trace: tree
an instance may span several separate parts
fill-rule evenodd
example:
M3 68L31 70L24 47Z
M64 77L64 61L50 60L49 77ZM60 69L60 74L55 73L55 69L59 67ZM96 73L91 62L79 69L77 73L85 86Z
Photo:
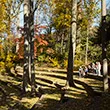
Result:
M72 86L74 86L73 79L73 74L74 60L75 56L76 42L76 28L77 30L76 24L77 20L76 22L77 16L77 0L72 0L72 19L71 23L70 36L70 44L69 49L68 60L67 75L67 85Z
M5 72L9 74L7 75L12 75L11 72L11 68L15 66L14 61L16 56L15 51L15 47L14 36L8 36L8 37L3 39L2 37L2 41L0 51L0 63L1 71L5 71Z
M26 92L28 88L28 84L31 85L31 92L34 93L35 93L35 80L34 65L34 38L35 40L34 35L34 16L35 12L39 7L40 3L44 2L42 0L42 2L39 0L37 0L34 4L33 0L24 0L24 67L23 82L23 92Z
M96 0L97 1L91 0L79 0L78 5L78 10L77 14L78 12L77 23L77 36L76 43L77 41L76 49L76 53L75 62L78 62L74 64L83 65L85 61L85 64L89 64L91 62L100 61L100 56L101 55L97 54L97 49L100 50L100 48L93 45L94 43L94 41L92 39L95 37L96 33L96 29L97 29L95 24L99 24L99 18L101 10L99 6L100 1Z
M103 0L101 2L102 8L101 6L102 10L102 32L101 30L102 34L102 66L103 76L104 90L106 93L108 90L108 69L107 58L106 53L107 49L106 40L107 35L106 30L106 2L107 1Z
M0 0L0 16L1 14L0 21L0 33L4 32L6 29L6 25L5 21L7 17L6 14L7 16L6 9L6 5L5 7L6 1L4 0Z
M51 23L53 28L55 32L54 31L55 42L57 42L55 45L54 43L55 47L55 53L59 53L62 57L62 55L67 58L65 55L65 52L67 55L68 47L67 49L68 45L68 40L69 30L71 22L71 10L70 12L71 8L71 0L67 0L69 1L65 0L60 1L58 0L52 0L52 6L50 6L51 11L52 10L51 14L52 12L52 23Z
M34 66L34 19L33 15L34 17L33 2L32 0L24 0L24 67L23 82L23 90L24 92L28 91L26 90L29 83L31 86L31 91L33 92L35 89L35 81Z
M2 64L4 64L4 67L7 73L11 73L11 69L11 68L15 66L14 62L15 58L13 57L16 57L15 48L15 44L14 39L15 35L13 25L17 23L15 22L16 20L17 14L19 13L19 9L21 5L21 1L19 4L18 1L19 0L0 0L0 14L2 14L0 18L0 35L2 47L1 52ZM13 74L9 74L11 75Z

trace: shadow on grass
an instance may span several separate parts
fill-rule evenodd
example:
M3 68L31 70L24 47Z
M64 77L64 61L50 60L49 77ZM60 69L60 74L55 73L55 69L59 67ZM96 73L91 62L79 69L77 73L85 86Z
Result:
M60 76L56 75L49 73L51 74L43 74L45 73L41 74L41 75L46 76L57 78L65 80L68 79L64 76Z
M43 86L52 88L56 88L52 86L47 84L43 84L39 82L36 81L36 86L39 85L39 86Z
M14 105L9 107L8 110L28 110L30 109L25 106L23 105L25 104L20 103L22 102L16 101Z
M58 103L60 102L54 99L43 99L40 101L35 103L30 110L58 110L59 106L60 103Z
M44 68L46 69L36 69L37 71L41 71L50 72L54 72L61 73L62 75L62 73L66 74L67 73L65 69L65 71L61 70L58 70L48 69Z
M47 76L56 78L64 80L68 79L64 76L55 75L50 73L51 74L42 74L43 76ZM57 84L53 81L50 81L50 80L38 77L35 79L37 79L50 84L54 84L56 86L58 85L61 86L63 85ZM37 84L44 86L48 86L46 84L42 84L37 82ZM74 86L74 88L83 90L83 89L77 86Z
M28 108L27 108L21 103L17 101L16 101L10 97L10 93L11 94L13 93L15 97L19 98L23 99L22 98L19 93L21 92L21 88L20 85L16 85L11 82L4 81L0 80L0 86L3 87L6 92L7 94L8 92L8 97L6 97L6 100L4 102L4 106L7 105L9 109L10 110L15 110L13 109L22 110L28 110ZM35 105L33 105L33 107L29 110L37 110L35 109L40 110L61 110L59 109L62 104L71 100L75 100L70 98L71 97L65 97L64 95L64 98L61 102L61 99L57 100L56 99L48 98L44 100L45 99L42 99L42 103L38 102L37 101ZM47 83L48 84L43 84L39 82L37 82L35 83L41 86L46 87L48 88L43 88L44 94L44 95L48 94L51 95L55 94L59 94L61 95L62 90L59 90L52 85L53 83L54 82L48 79L45 78L47 77L41 78L40 79L40 75L36 80L40 80ZM83 86L87 92L88 96L92 97L97 96L99 95L100 97L100 94L94 91L91 86L90 86L83 82L76 80L74 80L75 82L76 83ZM57 75L51 74L51 72L48 74L42 74L45 76L54 77L54 78L66 80L66 77L64 76ZM78 97L85 96L85 94L84 93L80 94L76 94L75 95L74 90L70 90L74 92L73 93L69 93L69 95L78 96ZM27 93L27 98L30 99L32 98ZM82 89L83 91L84 89L77 87L75 88L80 90ZM14 80L17 80L18 81L15 77ZM75 92L77 92L76 90Z
M21 89L20 84L16 85L15 85L11 82L0 80L0 85L4 86L2 87L6 86L7 89L5 90L9 93L8 89L10 89L10 91L13 91L14 88L15 91L19 91L20 93Z
M52 89L47 88L43 89L46 93L47 95L48 93L49 97L45 97L45 93L43 97L42 95L42 98L34 104L30 110L60 110L60 106L61 108L63 104L64 106L67 102L72 101L73 101L74 103L75 99L64 95L66 95L66 92L56 89ZM76 95L80 97L82 95L83 94L78 94ZM57 96L55 95L57 94ZM73 93L72 95L74 95ZM69 108L68 110L70 110ZM56 96L56 99L55 97Z
M95 79L96 80L103 81L103 77L92 74L89 74L84 77L86 78Z
M92 87L85 83L81 81L75 80L74 79L75 83L82 85L85 89L89 97L99 96L103 95L99 92L94 91L94 89Z
M37 76L36 81L37 79L45 82L51 84L53 84L53 81L46 79L38 77Z
M30 110L90 110L85 108L87 107L89 103L90 103L92 102L87 102L87 99L76 99L68 97L65 97L65 101L61 102L63 101L52 99L48 99L50 98L43 99L40 101L35 103Z
M20 95L21 90L20 92L19 90L15 88L15 85L14 87L8 84L9 85L3 85L3 83L1 84L0 85L3 89L5 92L5 97L4 94L1 94L0 97L0 109L3 110L1 109L6 110L28 110L28 108L24 106L21 102L17 101L21 96Z

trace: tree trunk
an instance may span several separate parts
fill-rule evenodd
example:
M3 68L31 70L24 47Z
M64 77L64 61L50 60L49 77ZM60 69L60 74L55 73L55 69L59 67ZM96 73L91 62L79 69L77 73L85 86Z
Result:
M67 74L67 84L66 85L71 87L74 86L73 77L73 49L72 40L72 36L70 36L70 44L69 48L68 61Z
M88 63L88 35L87 33L86 43L86 47L85 60L85 65L89 64Z
M77 10L77 0L73 0L72 3L72 22L70 32L71 30L70 35L70 44L69 49L68 60L67 75L67 85L70 86L74 86L73 78L73 74L74 60L75 55L76 43L76 24Z
M35 81L34 66L34 17L33 13L34 15L33 10L33 1L31 0L24 0L24 67L23 82L23 91L26 92L28 84L32 85L31 86L31 91L34 91L35 87L34 89L35 85Z
M61 56L63 53L63 49L64 37L64 31L63 34L61 36L61 50L60 48L61 52Z
M71 29L72 27L71 31L72 35L71 33L72 37L72 41L73 51L73 68L74 66L74 60L75 56L76 42L76 35L77 23L76 24L77 20L77 0L73 0L72 7L72 20Z
M29 58L30 60L30 64L28 65L30 65L31 79L31 92L34 93L35 91L35 79L34 66L34 15L33 10L34 12L33 7L33 1L31 0L31 8L30 21L30 54Z
M27 87L30 81L28 80L30 80L29 75L29 21L30 7L30 0L24 0L24 67L23 82L23 91L26 92L28 88Z
M102 64L103 78L104 92L108 92L109 87L108 84L108 68L107 70L108 67L106 53L107 49L105 48L107 48L106 41L106 36L107 38L106 31L106 0L102 0L101 2L102 8Z

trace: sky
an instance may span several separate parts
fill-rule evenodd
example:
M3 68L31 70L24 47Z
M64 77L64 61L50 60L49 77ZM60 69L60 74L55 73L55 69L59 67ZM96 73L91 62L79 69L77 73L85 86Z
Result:
M20 24L19 24L22 28L23 26L24 19L23 16L23 5L21 5L21 9L20 7L21 13L19 15L19 19L20 21L19 20Z
M19 24L22 28L24 24L23 11L23 4L20 9L22 12L19 14L20 24ZM109 6L110 8L110 0L106 0L106 6L108 7ZM41 19L43 16L43 14L41 14ZM102 5L100 4L99 4L100 6ZM35 14L35 16L36 16L36 15Z

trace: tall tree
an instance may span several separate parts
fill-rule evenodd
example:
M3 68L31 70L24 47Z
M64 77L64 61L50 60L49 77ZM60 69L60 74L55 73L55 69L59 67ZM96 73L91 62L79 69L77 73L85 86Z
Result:
M72 19L71 23L70 36L70 44L69 48L68 61L67 76L67 85L70 86L74 86L73 79L73 74L74 60L75 56L76 42L76 32L77 24L76 26L77 19L76 21L77 17L77 0L72 0Z
M14 62L14 58L16 55L14 50L15 44L14 40L15 34L14 34L15 32L14 25L15 25L17 14L19 13L20 5L21 7L21 2L18 3L18 0L0 0L0 15L1 13L0 22L0 37L2 37L1 42L2 40L3 48L2 55L4 54L5 57L3 63L4 61L5 66L5 70L11 73L10 69L11 69L13 65L14 67L13 60Z
M87 33L86 42L86 46L85 59L85 63L87 66L88 62L88 41L90 34L90 30L92 26L94 17L94 10L95 4L94 0L90 0L88 1L89 3L88 7L86 2L85 5L87 12L86 12L88 16L87 18L88 22L87 27ZM88 12L88 10L89 10L89 11Z
M54 28L56 36L56 37L55 41L59 43L55 44L55 47L56 53L60 53L58 54L63 55L67 52L68 49L65 48L69 45L68 44L67 42L65 44L65 40L66 42L68 38L68 35L71 22L71 10L70 12L71 8L71 0L67 0L69 1L65 0L60 1L58 0L52 0L52 4L51 8L52 12L52 25Z
M29 69L28 71L29 68L29 64L28 66L29 62L29 57L28 56L29 52L28 54L29 44L29 21L30 7L30 0L24 0L24 66L23 81L23 91L26 92L28 87L27 87L30 82L29 79L30 81L29 76Z
M96 47L91 44L94 42L91 42L91 38L94 37L95 33L96 32L93 32L95 28L96 27L92 24L98 24L98 21L97 23L93 23L99 20L96 20L100 14L99 1L97 0L96 1L92 0L79 0L78 5L78 16L77 21L78 19L77 24L78 22L77 31L78 29L77 34L77 48L79 49L76 49L76 56L75 60L76 58L79 62L79 59L82 63L82 61L84 62L85 60L85 64L89 63L90 62L94 59L94 55L95 55L97 54L93 54L94 50L96 50Z
M29 57L29 64L30 70L29 71L31 74L31 92L34 93L35 91L35 79L34 66L34 9L33 0L31 0L30 9L30 20L29 18L30 22L29 20L30 26L29 24L30 30L29 29L30 33L30 37L29 42L30 42L29 45L30 49L29 47L29 54L30 52Z
M103 77L104 91L107 92L108 90L108 70L107 57L106 55L107 49L106 36L107 38L106 27L106 0L102 0L101 2L102 8L101 6L102 10L101 13L102 11L102 34L101 32L102 36L102 65Z
M35 81L34 66L34 20L32 19L34 19L33 15L34 17L33 13L34 15L33 11L34 13L33 6L33 1L31 0L24 0L24 67L23 82L23 90L24 92L28 91L26 89L28 88L28 84L32 85L31 86L31 89L33 92L35 83L34 79Z

